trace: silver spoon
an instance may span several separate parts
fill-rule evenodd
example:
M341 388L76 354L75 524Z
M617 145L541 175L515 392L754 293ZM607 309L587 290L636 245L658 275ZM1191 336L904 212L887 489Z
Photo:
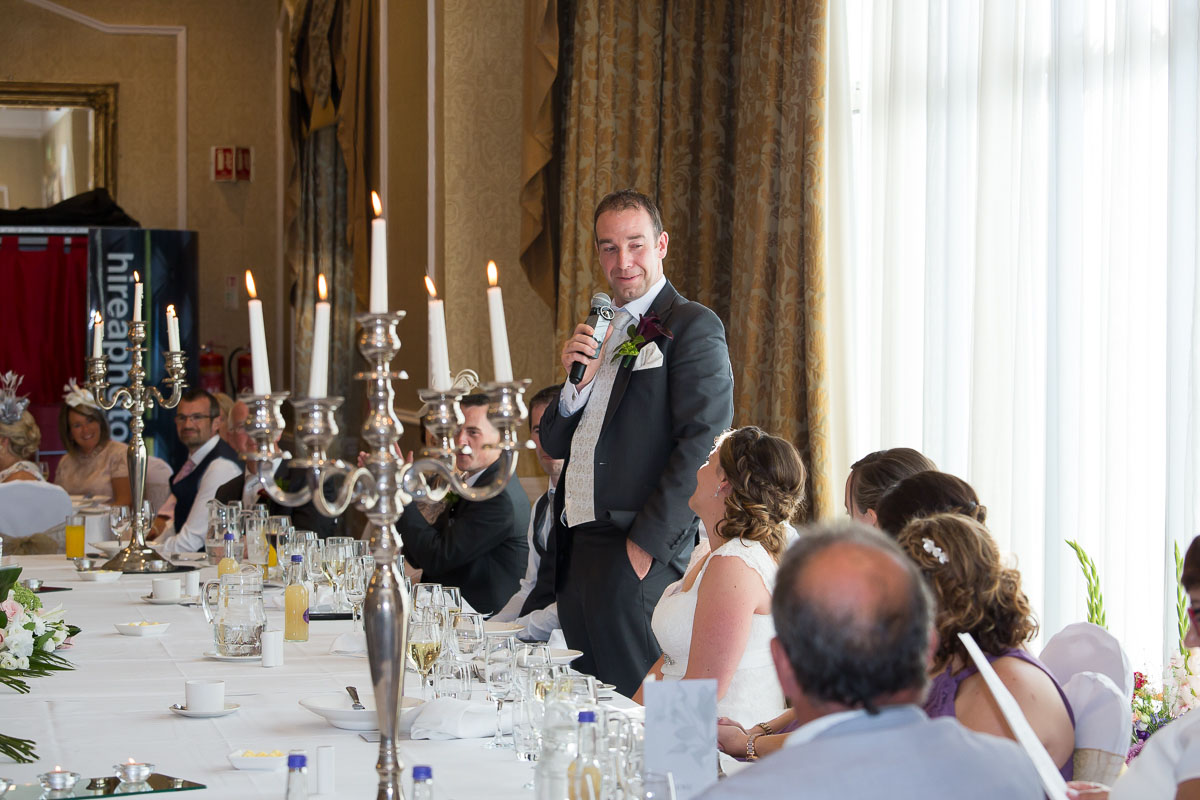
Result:
M360 701L356 687L347 685L346 690L349 694L352 700L352 708L355 710L365 710L365 706Z

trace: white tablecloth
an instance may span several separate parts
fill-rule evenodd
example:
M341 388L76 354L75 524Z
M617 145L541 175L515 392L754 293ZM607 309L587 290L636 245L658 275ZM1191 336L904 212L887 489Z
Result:
M179 797L244 798L283 797L287 772L236 771L227 760L233 750L307 750L311 773L318 745L335 745L336 787L336 798L374 797L378 744L363 741L356 732L336 729L298 705L299 698L322 692L339 692L354 684L364 696L372 691L367 660L329 655L332 639L351 628L348 621L312 622L308 643L285 643L283 667L216 662L201 655L213 647L210 629L200 608L149 604L140 598L150 593L152 575L125 575L112 585L79 581L72 564L61 555L5 558L24 567L23 577L42 577L49 586L69 586L73 591L40 595L48 606L64 605L68 621L83 628L73 648L61 652L77 669L30 681L32 692L22 696L0 686L0 733L35 739L40 760L28 766L0 761L0 775L23 783L36 781L36 774L59 765L88 777L110 775L112 765L130 757L155 764L157 772L204 783L209 788ZM521 787L532 778L532 764L517 761L511 750L484 750L486 740L420 741L400 740L399 749L405 768L406 795L412 765L431 765L439 800L481 798L531 799L531 793ZM226 682L227 702L241 704L237 713L214 719L184 719L167 710L170 703L183 703L185 679L218 677ZM162 637L130 637L117 634L112 624L142 620L169 622L171 627ZM268 627L282 628L282 610L267 608ZM205 567L201 580L215 578L215 568ZM419 691L411 678L405 693Z

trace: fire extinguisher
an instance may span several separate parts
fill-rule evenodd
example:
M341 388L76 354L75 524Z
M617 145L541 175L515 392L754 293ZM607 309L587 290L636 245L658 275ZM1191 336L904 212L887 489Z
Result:
M246 346L239 346L232 351L229 358L229 369L234 381L234 396L252 391L253 383L252 357Z
M216 346L210 341L202 346L198 360L199 366L199 388L212 393L225 391L225 363L223 358L216 350Z

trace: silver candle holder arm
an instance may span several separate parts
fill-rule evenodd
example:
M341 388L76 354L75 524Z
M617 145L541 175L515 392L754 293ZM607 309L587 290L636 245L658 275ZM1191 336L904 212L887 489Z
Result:
M339 432L335 417L343 398L307 398L290 400L296 416L295 431L307 454L297 460L277 446L285 427L280 409L287 393L240 396L251 410L245 427L255 442L255 451L245 457L247 477L277 503L292 507L311 502L323 516L338 517L354 505L365 513L368 520L367 532L376 567L367 589L363 617L380 731L377 800L403 799L401 780L402 766L395 743L402 700L410 600L406 592L400 561L401 540L395 524L413 498L439 499L450 489L471 502L498 496L515 474L519 451L534 446L520 440L520 426L528 412L521 398L530 381L488 384L481 388L489 395L488 417L500 432L501 468L488 486L468 486L453 469L455 453L463 451L453 443L463 420L457 393L422 390L419 394L426 407L421 422L436 440L414 463L406 463L396 448L404 428L395 413L393 381L407 377L390 367L401 346L396 329L406 312L358 315L358 348L370 368L355 377L367 383L368 412L360 433L367 449L363 467L351 467L327 455ZM284 461L306 470L306 485L290 493L274 484L275 466ZM342 480L332 500L324 496L327 481Z
M164 351L167 376L163 381L171 388L169 396L165 398L155 385L147 385L144 363L147 324L144 320L129 323L127 351L131 352L132 362L129 372L130 385L116 390L108 397L108 356L90 357L86 359L87 378L86 385L101 408L107 411L119 406L131 412L130 426L132 435L127 450L127 461L131 490L131 542L105 564L103 568L132 573L152 572L150 563L163 561L163 557L145 542L150 529L150 519L144 508L145 486L148 457L143 435L145 413L153 409L156 403L163 408L172 409L178 405L185 387L185 354L181 351Z

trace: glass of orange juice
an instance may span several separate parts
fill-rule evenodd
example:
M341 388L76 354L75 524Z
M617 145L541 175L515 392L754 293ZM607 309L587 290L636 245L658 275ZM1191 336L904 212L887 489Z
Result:
M85 521L83 515L72 515L67 517L65 532L65 552L67 558L80 558L84 556L85 550Z

